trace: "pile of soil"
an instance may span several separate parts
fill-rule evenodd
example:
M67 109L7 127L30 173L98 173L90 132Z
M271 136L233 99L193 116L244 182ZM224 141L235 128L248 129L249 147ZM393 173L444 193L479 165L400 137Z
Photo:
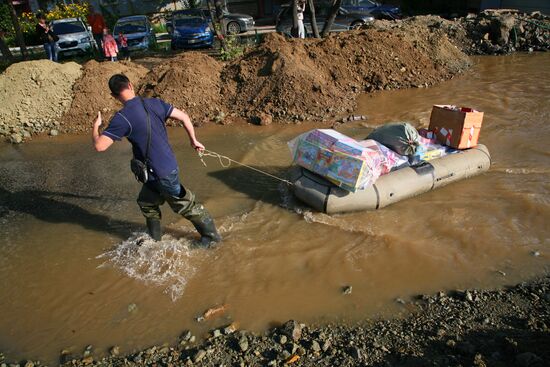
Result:
M39 60L16 63L10 66L0 76L0 99L3 103L0 107L0 136L8 136L12 142L18 143L32 135L47 131L55 130L58 120L69 107L72 99L72 86L81 75L81 66L73 62L62 64L55 63L48 60Z
M325 39L289 40L278 34L269 34L263 44L226 67L222 73L224 95L228 96L229 106L245 117L251 117L259 112L267 113L278 119L292 120L315 119L325 120L345 111L351 112L355 106L356 94L378 90L428 86L453 77L471 66L468 57L452 44L443 31L413 25L388 30L373 28L332 35Z
M93 121L96 117L99 111L101 111L104 122L107 123L114 113L121 108L121 104L110 95L110 91L108 87L108 80L113 74L120 73L125 74L130 80L136 88L139 88L141 79L145 76L148 70L142 66L127 61L117 62L104 62L100 63L94 60L92 60L83 65L83 73L81 78L76 81L73 88L74 98L70 108L61 119L62 124L61 129L65 132L86 132L90 131Z
M508 54L518 51L525 51L529 52L538 51L550 51L550 17L539 12L535 12L530 14L520 13L515 10L503 10L487 10L476 16L471 16L459 19L457 22L465 31L467 35L465 39L463 49L466 53L471 54L483 55L488 54Z
M209 121L223 118L223 106L224 102L220 85L220 75L223 64L215 59L202 53L196 52L187 52L155 67L151 71L143 80L140 90L140 94L147 97L159 97L178 108L186 110L196 125Z

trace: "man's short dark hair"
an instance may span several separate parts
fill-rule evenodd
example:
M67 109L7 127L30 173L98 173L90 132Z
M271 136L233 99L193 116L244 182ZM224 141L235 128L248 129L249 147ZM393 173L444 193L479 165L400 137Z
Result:
M109 80L108 84L112 94L116 96L120 95L121 92L129 87L130 81L125 75L121 74L114 74Z

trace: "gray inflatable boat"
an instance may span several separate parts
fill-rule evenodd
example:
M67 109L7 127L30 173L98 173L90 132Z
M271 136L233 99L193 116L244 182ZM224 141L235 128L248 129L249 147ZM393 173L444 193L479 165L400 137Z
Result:
M380 209L396 202L415 196L460 180L474 176L489 170L491 163L490 153L485 145L479 145L473 148L449 155L414 166L404 168L394 171L382 176L372 185L363 190L359 190L353 193L340 188L321 177L301 167L293 167L290 176L290 181L294 183L293 190L296 197L316 210L329 214L355 211Z

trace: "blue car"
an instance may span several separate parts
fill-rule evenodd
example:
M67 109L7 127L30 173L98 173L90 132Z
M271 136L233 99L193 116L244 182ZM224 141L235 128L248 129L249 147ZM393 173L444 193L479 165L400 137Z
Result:
M173 50L190 48L211 47L214 40L214 33L208 18L198 9L189 9L185 10L179 11L173 13L172 22L173 31L172 32L171 47Z
M121 45L118 39L121 32L126 36L128 44L128 48L133 51L140 50L148 50L149 48L153 48L156 43L156 36L151 24L147 17L144 15L138 15L134 16L131 16L120 18L116 23L113 30L113 35L117 41L118 44Z
M392 5L381 4L371 0L342 0L342 7L347 10L351 12L360 12L369 13L377 19L387 19L391 20L396 19L402 19L402 14L400 8Z

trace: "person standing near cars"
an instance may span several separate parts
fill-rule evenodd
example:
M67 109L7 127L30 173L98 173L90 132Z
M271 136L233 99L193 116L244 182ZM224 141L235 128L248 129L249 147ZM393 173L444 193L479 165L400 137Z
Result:
M118 46L116 41L107 28L104 28L104 33L102 41L103 50L104 50L105 57L111 60L112 61L117 61L118 50Z
M187 113L174 107L160 99L152 98L143 99L135 94L134 86L124 74L114 74L108 82L112 96L125 106L114 115L106 129L100 135L99 127L103 124L100 111L93 125L92 136L94 147L98 152L105 151L116 141L126 137L132 146L134 158L131 163L132 171L143 185L137 200L140 209L145 218L149 234L156 242L161 239L160 221L161 217L160 205L167 201L173 211L181 215L192 223L201 236L201 245L207 247L221 240L213 220L204 206L198 202L194 194L180 183L178 164L168 139L165 123L169 117L181 121L187 133L192 147L199 152L206 148L196 139L194 128Z
M102 48L103 32L104 28L106 28L106 24L104 19L102 15L96 11L93 7L90 7L90 13L87 18L87 23L91 26L92 30L92 34L98 49L100 56L104 52Z
M37 34L41 42L42 42L48 58L51 61L57 62L58 58L57 56L56 43L59 38L55 34L51 28L46 22L46 17L41 13L37 15L38 21L35 28Z
M298 29L298 38L305 38L305 29L303 19L304 21L304 13L306 4L305 0L297 0L297 9Z

